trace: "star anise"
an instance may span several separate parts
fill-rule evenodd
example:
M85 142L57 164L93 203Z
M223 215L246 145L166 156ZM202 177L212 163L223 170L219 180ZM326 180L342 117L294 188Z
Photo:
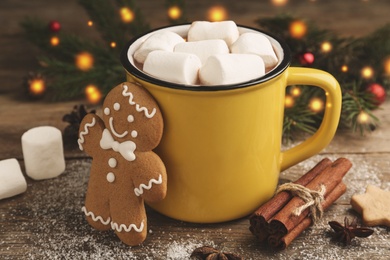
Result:
M351 244L351 240L356 237L367 237L373 234L374 231L371 229L363 227L357 227L356 218L350 224L347 217L345 217L344 220L344 226L338 222L336 221L330 221L329 224L331 227L335 232L333 236L333 239L337 241L342 242L346 245L350 245Z
M204 260L242 260L243 258L233 253L229 253L221 252L212 247L208 246L204 246L202 247L196 248L192 253L190 257L193 258Z

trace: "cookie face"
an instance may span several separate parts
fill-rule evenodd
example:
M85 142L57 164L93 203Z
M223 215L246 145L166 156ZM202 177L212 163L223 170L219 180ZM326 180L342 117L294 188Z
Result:
M143 242L147 234L147 219L143 201L154 202L164 199L167 188L167 179L165 167L159 156L151 150L157 146L161 139L163 130L163 119L157 104L151 95L141 86L126 82L119 85L112 89L104 101L102 118L94 114L89 114L84 117L80 125L79 134L79 147L93 158L90 173L90 177L86 196L85 205L82 209L89 224L97 230L114 230L118 237L126 244L134 246Z
M385 191L375 186L369 185L366 190L366 194L356 194L352 196L351 200L351 204L354 209L358 212L362 214L363 220L366 226L371 226L385 225L390 227L390 211L389 207L390 203L390 191Z
M163 130L163 122L161 113L157 104L148 92L144 89L135 84L126 82L119 85L109 92L105 100L103 106L103 120L106 127L117 140L124 141L132 141L136 143L138 151L148 151L153 149L157 146L161 139Z

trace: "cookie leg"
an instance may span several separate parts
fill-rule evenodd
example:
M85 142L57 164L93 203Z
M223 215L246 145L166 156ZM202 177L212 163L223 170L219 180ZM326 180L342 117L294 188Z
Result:
M112 218L111 227L122 242L126 244L131 246L135 246L140 244L146 239L147 233L147 220L145 210L143 203L138 202L134 203L134 198L133 200L129 200L125 203L118 201L111 201L110 205L110 209Z
M84 213L89 224L94 228L98 230L107 230L111 229L111 224L110 226L111 221L109 204L108 191L107 187L102 187L96 184L93 180L92 173L90 179L86 196L85 205L82 209Z

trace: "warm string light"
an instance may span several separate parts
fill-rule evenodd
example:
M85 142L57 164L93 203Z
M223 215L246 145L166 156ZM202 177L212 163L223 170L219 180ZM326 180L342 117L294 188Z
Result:
M43 79L32 79L29 83L29 91L32 95L36 96L40 96L41 95L45 92L46 88L46 87L45 83Z
M111 42L110 45L111 48L115 48L117 46L116 43L117 42Z
M213 22L226 20L227 16L227 13L226 9L222 6L212 6L208 11L208 19Z
M348 72L348 68L349 69L347 65L343 65L341 68L341 71L345 73Z
M177 6L171 6L168 10L168 17L173 20L176 20L180 18L182 14L182 13L181 9Z
M370 118L368 114L365 111L361 111L358 116L357 119L358 122L362 124L364 124L368 123Z
M59 38L55 36L53 36L52 38L51 36L50 42L51 46L58 46L60 42Z
M293 97L290 95L286 95L285 98L285 106L286 108L290 108L294 106L295 101Z
M331 43L327 41L325 43L324 41L321 45L321 48L322 52L327 53L331 51L333 47Z
M96 86L91 84L92 85L88 85L85 90L85 94L88 101L89 102L93 104L99 103L102 97L102 95L100 91Z
M368 79L372 78L374 74L374 70L371 68L373 67L367 66L363 68L362 68L361 72L361 76L366 79Z
M130 8L126 7L122 7L120 10L120 14L121 20L125 23L131 23L134 19L134 14L132 10Z
M276 6L283 6L287 4L288 0L271 0L272 4Z
M289 29L290 36L294 38L299 39L305 36L307 31L307 27L305 23L303 21L297 20L298 21L294 21L290 24Z
M291 88L290 93L293 95L291 96L297 97L301 95L301 90L300 88L295 86L296 87Z
M390 75L390 58L389 56L386 60L385 58L384 65L384 71L386 75Z
M78 68L83 71L87 71L92 68L94 63L94 59L92 55L90 53L86 52L82 52L77 55L75 59L75 63L77 67Z
M324 106L324 102L319 98L312 98L309 104L309 108L314 112L319 112L323 110Z
M89 27L93 26L93 21L89 20L87 23L87 24Z

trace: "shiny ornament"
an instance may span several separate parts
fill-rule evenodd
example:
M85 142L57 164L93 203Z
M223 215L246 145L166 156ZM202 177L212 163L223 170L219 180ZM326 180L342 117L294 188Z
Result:
M54 33L55 33L59 32L61 28L61 24L57 21L53 20L54 21L50 21L49 26L49 30Z
M302 65L309 65L313 64L314 60L315 60L315 56L311 52L307 52L305 53L304 53L299 56L299 60Z
M375 83L373 83L369 85L366 90L368 93L372 94L374 103L377 106L381 105L384 102L386 98L386 92L384 88L384 87L379 84Z

